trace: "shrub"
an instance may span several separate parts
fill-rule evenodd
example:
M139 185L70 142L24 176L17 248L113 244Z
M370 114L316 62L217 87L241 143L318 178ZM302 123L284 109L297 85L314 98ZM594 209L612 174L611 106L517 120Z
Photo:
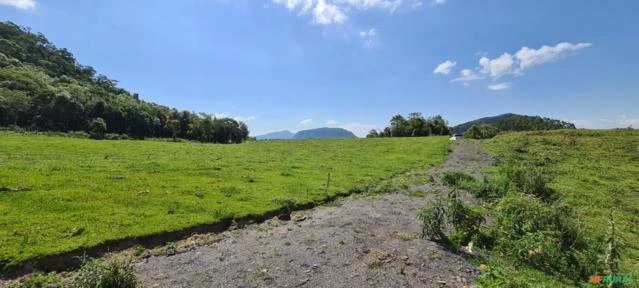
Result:
M474 182L475 180L472 176L462 172L456 171L452 172L446 172L443 177L443 182L449 185L460 188L465 184L470 182Z
M479 228L484 219L483 215L477 211L473 210L469 207L463 204L463 203L459 198L458 191L452 190L448 196L447 211L448 220L454 228L455 239L450 238L452 242L458 246L467 245L475 235L479 234Z
M91 259L93 260L85 260L83 265L73 280L70 286L78 288L133 288L138 286L134 268L132 261L129 259L121 261L119 260L112 260L107 262Z
M469 128L464 134L464 137L472 139L487 139L492 138L498 134L500 130L496 127L492 125L486 124L482 124L480 125L474 125Z
M422 238L427 238L431 240L441 240L445 238L445 236L443 232L443 228L445 224L445 211L440 199L439 203L434 204L424 207L418 215L418 219L422 221Z
M509 185L507 179L503 178L499 178L498 180L490 180L485 176L482 181L477 181L472 184L467 190L474 196L486 200L492 200L500 198L504 196L508 190Z
M517 191L526 194L535 196L545 201L549 202L555 200L555 192L550 188L546 186L549 181L541 169L529 167L518 167L507 172L508 179L514 184Z
M493 228L496 241L496 248L502 253L509 256L518 262L528 264L543 271L559 273L576 278L585 277L594 272L597 263L592 263L597 259L590 254L589 247L575 221L573 212L565 206L560 204L554 206L544 202L534 196L516 193L511 193L502 199L496 207L497 221Z
M63 287L60 278L54 273L45 274L43 273L35 273L20 280L16 281L9 282L7 287L10 288L45 288L43 287L52 288Z
M107 128L106 122L102 118L98 117L98 118L93 119L90 124L91 138L96 139L104 139Z

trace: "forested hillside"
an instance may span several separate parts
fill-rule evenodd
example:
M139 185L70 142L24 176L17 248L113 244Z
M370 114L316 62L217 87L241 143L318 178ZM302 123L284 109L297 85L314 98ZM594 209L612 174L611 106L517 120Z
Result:
M71 53L67 49L58 48L41 33L33 33L28 29L9 22L0 22L0 126L17 126L28 129L43 131L83 131L91 133L96 138L104 137L106 133L125 134L134 138L157 137L175 137L197 140L205 142L230 143L239 143L248 138L249 131L245 124L229 118L215 119L212 115L182 111L141 100L139 96L116 86L118 82L96 72L94 68L79 64Z
M576 129L575 125L564 121L537 116L518 115L518 114L507 113L491 117L486 117L478 119L455 126L454 129L456 133L463 133L474 125L487 124L494 125L499 131L531 131L544 130L567 129Z

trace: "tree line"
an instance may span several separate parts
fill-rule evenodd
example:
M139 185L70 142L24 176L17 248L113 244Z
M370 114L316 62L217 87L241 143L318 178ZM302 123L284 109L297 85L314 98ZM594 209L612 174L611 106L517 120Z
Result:
M426 118L420 113L415 112L408 114L406 118L401 115L395 115L390 120L390 125L382 130L370 130L366 138L387 137L417 137L443 135L448 135L450 132L450 127L448 127L448 122L439 115Z
M495 124L496 128L502 131L529 131L544 130L567 129L576 129L576 126L572 123L567 122L555 119L537 116L515 115L502 119Z
M117 86L117 81L97 73L93 67L80 65L67 49L55 47L42 33L32 33L29 28L21 27L11 22L0 22L0 126L14 126L43 131L85 131L97 138L109 133L122 134L141 139L146 137L169 138L179 138L218 143L239 143L248 139L249 131L245 123L229 118L216 118L209 114L183 111L141 100L138 94L130 92Z

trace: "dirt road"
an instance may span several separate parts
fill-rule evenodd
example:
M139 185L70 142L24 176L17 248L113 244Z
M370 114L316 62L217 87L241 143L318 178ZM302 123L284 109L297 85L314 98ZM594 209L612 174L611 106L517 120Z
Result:
M446 187L439 182L440 175L446 171L459 170L474 173L491 162L490 157L480 151L478 144L468 141L455 146L448 160L441 166L427 171L433 176L434 182L409 189L423 191L423 197L404 191L372 197L353 196L334 204L294 213L291 221L270 220L258 225L251 225L241 229L225 232L220 242L170 256L153 256L139 261L136 266L140 280L148 287L471 287L472 281L480 272L462 257L446 250L434 243L420 238L421 228L416 216L419 211L432 197L434 191L446 191Z

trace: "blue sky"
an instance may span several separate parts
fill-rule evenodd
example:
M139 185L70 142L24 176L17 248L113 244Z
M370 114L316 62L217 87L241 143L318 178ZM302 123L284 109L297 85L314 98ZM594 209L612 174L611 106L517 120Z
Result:
M298 130L327 126L347 128L362 137L370 128L384 128L392 115L418 111L427 116L441 114L453 125L477 118L509 112L550 117L570 121L584 128L639 127L639 76L637 72L639 43L638 1L552 0L546 1L374 0L222 0L148 1L110 0L78 1L74 0L0 0L0 20L8 20L45 34L56 46L68 48L82 64L93 66L99 72L119 81L121 87L140 94L143 99L181 109L224 115L246 121L253 135L279 130Z

